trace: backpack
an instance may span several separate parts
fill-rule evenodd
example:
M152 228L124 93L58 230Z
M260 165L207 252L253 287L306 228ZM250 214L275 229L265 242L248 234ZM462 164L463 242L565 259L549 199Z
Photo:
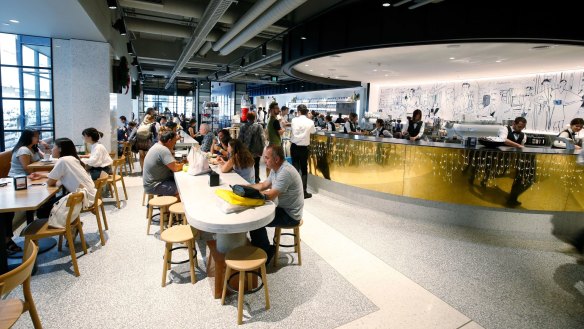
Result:
M69 212L69 207L67 207L67 204L69 197L72 194L67 194L56 202L53 206L51 210L49 215L48 222L49 226L54 227L61 228L65 228L66 224L67 217ZM73 221L78 218L81 212L82 208L86 208L90 206L87 199L87 191L83 188L78 188L76 192L83 192L84 196L83 201L75 206L71 217Z
M251 153L254 155L261 155L263 152L265 146L264 135L262 131L260 130L264 130L259 126L260 125L254 124L249 128L252 128L250 132L247 132L252 134L249 148ZM259 129L260 133L256 133Z
M151 136L151 129L152 123L148 124L141 124L138 129L136 135L138 135L141 137L146 138L150 138Z

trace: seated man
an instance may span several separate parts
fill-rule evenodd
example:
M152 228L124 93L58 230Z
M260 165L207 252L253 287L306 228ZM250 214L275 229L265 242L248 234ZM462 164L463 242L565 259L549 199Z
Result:
M152 146L146 155L144 162L143 178L144 192L152 194L170 196L178 196L178 190L174 178L173 173L182 170L183 164L176 161L172 154L171 150L173 150L177 140L175 131L164 131L159 137L159 141Z
M284 152L281 146L271 145L264 150L263 156L266 166L271 170L269 175L265 181L250 186L260 191L266 199L274 201L277 205L274 220L266 226L270 227L285 226L290 226L298 224L302 217L304 202L304 198L302 180L297 170L285 160ZM275 252L275 247L270 245L266 228L261 228L250 232L251 240L253 245L266 251L268 258L268 264Z
M199 131L201 136L204 136L202 142L200 142L201 147L201 151L206 152L210 152L214 137L215 137L213 133L210 130L209 124L204 123L200 125Z

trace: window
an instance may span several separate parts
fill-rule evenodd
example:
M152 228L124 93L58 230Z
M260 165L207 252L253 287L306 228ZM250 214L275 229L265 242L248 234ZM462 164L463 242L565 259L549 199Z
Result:
M52 69L52 56L51 39L47 38L0 33L0 131L4 137L0 142L0 151L13 148L18 140L23 129L31 128L41 131L41 139L52 143L54 132Z

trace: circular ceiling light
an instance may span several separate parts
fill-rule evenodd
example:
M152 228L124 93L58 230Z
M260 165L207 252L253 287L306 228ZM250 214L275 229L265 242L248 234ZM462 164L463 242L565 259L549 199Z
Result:
M381 5L384 7L389 7L392 5L388 2L385 2Z
M14 19L10 19L9 21L13 23L19 23L19 21Z

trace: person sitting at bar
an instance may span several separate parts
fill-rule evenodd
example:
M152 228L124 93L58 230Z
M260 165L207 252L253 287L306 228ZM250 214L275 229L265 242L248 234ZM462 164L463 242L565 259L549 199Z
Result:
M206 152L210 152L213 141L215 137L213 133L210 130L209 124L204 123L200 125L199 131L201 136L203 136L203 140L201 142L201 151Z
M422 114L421 110L417 109L413 113L411 119L408 119L402 130L402 137L411 141L415 141L420 139L423 135L424 130L426 126L422 120Z
M233 170L249 183L254 185L255 181L254 164L254 159L252 155L245 145L240 141L236 139L231 139L228 143L228 147L227 149L229 156L228 160L225 160L221 157L217 158L221 171L225 173Z
M327 115L325 118L325 126L326 130L330 132L332 131L336 131L336 127L334 123L332 121L332 117L331 115Z
M93 181L100 177L102 172L104 172L109 175L112 175L111 165L113 161L107 150L102 144L97 142L104 134L93 128L86 128L82 133L85 143L89 144L91 149L89 155L80 155L90 174Z
M505 145L517 148L523 148L526 141L526 135L521 131L526 127L527 121L524 117L516 117L512 126L503 126L499 129L498 136L505 140Z
M557 137L561 137L570 140L574 143L575 149L581 149L581 147L576 139L576 135L581 131L584 124L584 119L580 118L574 118L570 123L571 126L559 133ZM553 141L552 148L566 149L566 142L558 140Z
M363 134L361 132L357 132L357 125L358 117L356 113L350 113L348 119L344 124L343 132L347 134L359 135Z
M375 124L375 128L371 131L370 135L377 137L393 138L393 137L390 131L384 128L384 123L383 119L377 119Z
M214 138L212 144L211 149L213 153L219 155L223 160L227 160L229 155L228 152L228 144L231 139L231 137L229 133L229 130L225 129L221 129L218 133L216 138Z
M159 138L159 142L153 145L147 154L144 161L143 180L144 191L149 194L171 196L178 196L178 191L173 173L182 170L183 164L176 161L171 152L174 148L177 141L175 132L171 131L163 130Z
M270 145L264 150L263 156L267 167L271 169L270 174L265 181L250 186L260 191L264 196L266 200L272 200L277 203L274 220L265 227L291 226L297 225L302 218L304 202L304 197L302 180L297 170L285 160L284 152L282 146ZM275 247L271 245L268 237L266 228L264 227L250 231L251 244L264 250L268 256L267 263L269 263L275 252Z

